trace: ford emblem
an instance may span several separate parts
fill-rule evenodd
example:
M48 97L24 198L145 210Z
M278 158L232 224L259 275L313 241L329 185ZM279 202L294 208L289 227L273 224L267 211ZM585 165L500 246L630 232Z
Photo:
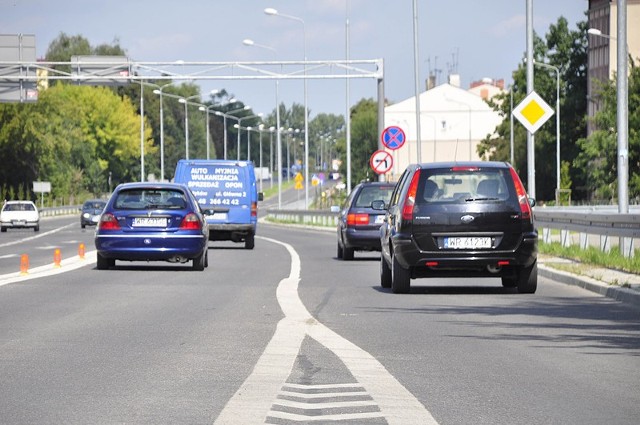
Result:
M465 215L461 217L461 222L465 224L468 224L472 222L475 218L471 215Z

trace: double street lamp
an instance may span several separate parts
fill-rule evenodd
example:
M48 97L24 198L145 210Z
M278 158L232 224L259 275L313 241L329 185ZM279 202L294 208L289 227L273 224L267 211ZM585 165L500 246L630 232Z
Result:
M303 40L304 66L304 117L305 147L304 152L305 176L304 180L305 190L305 209L308 208L309 200L309 188L308 151L309 147L308 132L308 111L307 88L307 80L306 75L307 71L306 64L307 59L306 42L306 25L304 20L298 17L280 13L275 8L265 8L264 13L270 16L277 16L296 21L301 23L303 27Z
M179 102L185 104L185 159L189 160L189 137L188 114L188 108L189 100L197 98L201 98L199 94L187 97L179 97Z
M224 148L223 147L224 152L223 157L226 161L227 157L227 130L226 119L231 118L237 120L239 118L232 114L245 110L249 110L252 108L248 105L245 105L244 107L233 110L226 113L220 111L216 111L215 114L223 117L223 134L224 140L223 142ZM234 99L228 103L234 103L237 101Z
M169 83L164 85L163 85L158 89L153 90L153 94L158 94L160 97L160 174L161 172L160 180L163 181L165 180L164 175L164 127L163 122L164 124L163 111L163 90L174 83Z
M238 123L233 126L238 129L237 136L237 160L240 160L240 146L241 126L241 122L246 119L249 119L258 117L262 117L264 115L262 113L256 114L243 117L237 118L237 122ZM249 144L248 145L248 149L247 156L248 154L247 160L249 160L249 155L250 155L249 151L250 149ZM250 133L249 135L249 142L247 142L250 143Z
M281 148L280 121L279 94L279 80L276 78L275 85L275 95L276 117L276 124L275 128L272 132L275 130L277 134L277 146L278 164L277 168L278 176L278 208L281 208L282 178L282 167ZM256 43L251 39L245 39L242 43L246 46L263 48L264 49L270 50L276 55L278 54L275 48L269 46ZM270 153L270 168L273 169L272 163L271 152Z

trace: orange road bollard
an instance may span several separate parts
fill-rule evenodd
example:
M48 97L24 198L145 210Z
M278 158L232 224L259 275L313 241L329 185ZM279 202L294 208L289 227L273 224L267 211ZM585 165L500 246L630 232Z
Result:
M54 254L54 266L57 267L61 267L61 254L60 249L55 249Z
M80 243L78 249L78 255L80 259L85 259L85 245L84 243Z
M21 256L20 269L20 274L24 275L28 274L29 264L29 258L27 254L22 254Z

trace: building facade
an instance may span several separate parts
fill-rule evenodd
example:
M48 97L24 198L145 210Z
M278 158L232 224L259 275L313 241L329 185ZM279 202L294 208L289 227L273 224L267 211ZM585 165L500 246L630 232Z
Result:
M587 89L588 103L588 134L594 130L592 119L601 108L598 92L600 85L615 76L617 69L617 0L589 0L588 25L590 30L588 52L588 85ZM627 0L627 42L629 54L638 66L640 55L640 0ZM595 35L593 30L597 30Z
M488 105L481 95L486 90L463 89L459 87L459 77L455 76L447 83L439 85L420 94L420 105L421 159L417 155L417 144L416 107L415 96L385 107L384 127L395 126L399 127L405 132L406 142L401 148L391 152L394 160L393 171L386 177L395 182L409 164L419 162L482 160L477 153L477 147L481 140L495 133L495 129L502 121L502 117ZM500 92L499 86L497 90L491 90L493 94Z

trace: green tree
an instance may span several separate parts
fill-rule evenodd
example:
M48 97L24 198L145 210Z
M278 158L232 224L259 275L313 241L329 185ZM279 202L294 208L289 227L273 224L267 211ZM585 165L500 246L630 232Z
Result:
M353 186L364 180L374 181L378 178L369 165L369 160L372 154L377 150L378 144L377 105L376 101L370 98L368 99L361 99L351 110L351 182ZM346 175L347 170L346 151L346 141L343 139L338 141L337 148L342 162L340 168L341 174Z
M578 141L581 151L575 160L575 168L584 171L585 175L586 186L591 196L591 200L604 201L612 203L617 202L618 179L617 174L617 98L616 79L603 83L598 95L603 108L593 117L597 128L588 138L583 138ZM628 112L629 198L638 201L640 197L640 70L632 60L628 81Z
M539 63L545 63L556 67L560 72L560 113L561 117L560 148L562 161L572 164L579 151L577 140L586 133L586 98L587 78L586 73L587 57L586 22L579 23L576 30L569 30L566 18L560 17L556 23L550 26L545 40L534 35L534 60ZM503 116L503 121L496 129L497 137L487 137L478 146L479 155L491 160L510 161L511 154L510 143L510 102L512 94L514 106L521 102L527 94L525 57L513 73L513 83L510 91L495 97L489 104ZM535 133L536 197L540 200L555 200L556 179L548 176L556 176L556 150L556 135L555 118L553 117ZM534 66L534 90L555 109L557 79L555 71L539 66ZM527 186L527 164L526 129L517 122L514 126L514 166ZM572 169L568 180L579 186L583 184L584 179L581 175L581 170Z

